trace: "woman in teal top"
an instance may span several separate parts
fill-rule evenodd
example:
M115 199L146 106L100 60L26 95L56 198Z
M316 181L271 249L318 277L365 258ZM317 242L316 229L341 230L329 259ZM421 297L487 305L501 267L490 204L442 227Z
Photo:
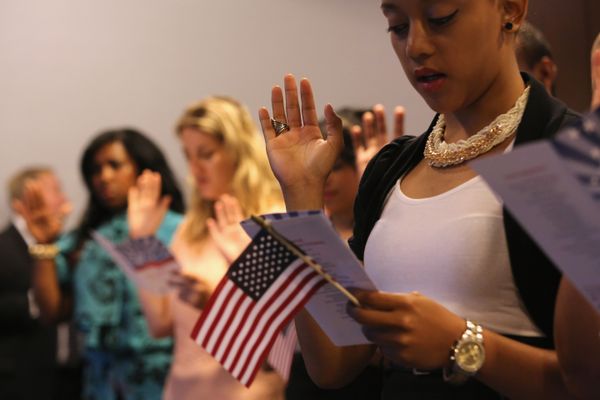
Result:
M152 339L138 301L135 286L114 263L110 257L90 236L90 231L96 231L114 243L119 243L129 238L125 212L129 187L134 185L139 174L146 169L159 172L163 178L162 192L171 199L170 209L156 236L167 246L180 221L183 204L181 194L163 155L153 142L138 132L126 129L103 133L92 141L85 151L81 163L81 170L90 195L89 203L78 229L58 240L60 252L53 260L37 260L34 285L43 319L54 322L72 316L76 326L84 335L84 359L83 398L92 400L131 399L159 399L171 361L172 343L170 339ZM53 232L38 237L38 242L49 242ZM46 231L50 231L50 224L46 223Z

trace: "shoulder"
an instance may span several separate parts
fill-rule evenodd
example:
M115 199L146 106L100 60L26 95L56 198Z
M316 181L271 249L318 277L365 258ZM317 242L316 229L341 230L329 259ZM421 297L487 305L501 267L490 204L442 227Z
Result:
M515 144L517 145L554 136L562 127L572 124L579 120L581 117L578 113L568 108L563 102L547 93L546 89L537 81L525 75L525 80L530 84L530 93L528 102L520 124L517 131L517 136Z

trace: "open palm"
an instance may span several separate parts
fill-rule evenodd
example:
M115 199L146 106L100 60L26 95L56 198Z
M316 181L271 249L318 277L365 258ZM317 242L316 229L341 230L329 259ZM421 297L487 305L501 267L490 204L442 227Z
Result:
M313 93L309 82L306 78L300 82L301 106L298 99L297 88L295 78L291 75L287 75L284 80L285 99L281 88L277 86L272 89L272 99L273 119L289 124L289 130L277 136L272 126L269 113L266 108L262 108L259 113L261 124L266 141L267 151L271 167L283 190L287 201L290 195L294 196L300 193L307 195L318 195L322 190L324 183L340 152L343 144L341 120L337 116L330 105L325 106L325 115L328 138L323 138L318 122Z

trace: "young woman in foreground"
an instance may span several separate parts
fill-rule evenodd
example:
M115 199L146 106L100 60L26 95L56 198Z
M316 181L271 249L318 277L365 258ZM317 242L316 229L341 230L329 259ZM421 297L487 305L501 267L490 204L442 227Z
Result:
M295 319L299 338L309 373L323 387L338 387L349 381L363 369L377 347L392 366L384 375L383 398L459 398L463 399L512 398L567 398L555 352L551 349L554 306L560 274L505 209L478 175L465 162L473 158L510 151L514 146L553 135L560 127L578 117L547 94L539 82L519 73L514 50L515 34L526 15L528 0L383 0L381 6L389 27L392 45L410 82L437 114L428 131L420 137L401 137L382 149L363 174L355 209L355 226L350 245L381 292L357 292L362 307L349 307L349 314L361 324L372 345L335 348L305 310ZM322 208L324 183L342 145L341 124L330 105L325 107L329 138L323 139L319 130L313 94L308 80L300 81L301 106L294 77L285 76L285 97L278 86L272 90L273 119L289 124L289 131L276 135L266 108L259 111L271 166L282 187L288 210Z

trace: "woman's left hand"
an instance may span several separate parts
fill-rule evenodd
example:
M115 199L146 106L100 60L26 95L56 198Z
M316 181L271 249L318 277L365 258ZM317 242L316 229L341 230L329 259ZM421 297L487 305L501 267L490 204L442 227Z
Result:
M355 291L354 293L362 307L355 307L349 303L348 310L349 315L363 326L363 331L368 339L378 346L384 356L393 362L408 367L427 370L440 368L447 364L449 359L449 351L452 345L461 335L465 329L465 321L436 302L416 292L408 294L395 294L370 291Z

